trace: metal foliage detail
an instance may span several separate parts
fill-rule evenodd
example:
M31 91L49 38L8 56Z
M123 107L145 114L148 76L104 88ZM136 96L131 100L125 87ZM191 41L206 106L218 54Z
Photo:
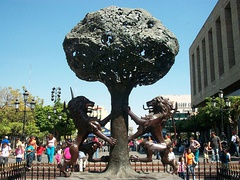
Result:
M179 50L178 42L176 38L161 22L146 11L142 9L118 8L120 7L111 6L93 13L88 13L83 20L78 23L66 36L63 43L64 50L66 54L67 60L69 65L79 78L88 81L100 81L107 85L117 84L121 83L122 85L127 84L131 81L133 86L142 85L149 85L154 83L167 74L174 62L176 56Z

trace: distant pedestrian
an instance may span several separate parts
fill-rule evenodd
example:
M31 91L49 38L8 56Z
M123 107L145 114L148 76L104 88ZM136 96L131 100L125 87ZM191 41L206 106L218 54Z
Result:
M4 138L1 142L1 147L0 148L3 148L5 142L9 147L10 145L10 141L8 140L8 136L4 136Z
M17 163L23 162L22 161L24 158L24 149L21 144L19 145L18 146L15 151L16 160L16 164Z
M239 139L238 135L234 132L232 134L231 140L231 144L233 148L233 151L232 155L237 155L235 156L239 157L239 146L238 148L239 144L238 146L239 140Z
M92 142L99 142L99 138L98 140L97 136L94 136L92 140ZM95 154L95 158L98 158L99 148L97 148L94 154Z
M199 159L199 148L201 147L200 143L196 140L195 141L194 137L190 137L190 146L191 150L195 157L195 161L198 165Z
M28 142L28 144L26 148L25 147L26 158L26 162L28 170L30 170L32 166L34 155L35 150L33 146L32 146L30 142Z
M205 142L203 152L204 160L203 158L204 163L209 163L209 151L210 151L208 147L208 144L206 143Z
M231 158L230 154L226 148L224 151L221 159L223 167L228 167L229 165L230 160L231 162Z
M21 145L22 147L22 140L21 142L20 138L16 138L16 148L20 147L18 146Z
M173 164L175 164L175 155L173 151L173 150L172 146L169 150L168 156L168 160L171 161L173 161ZM173 170L174 169L170 169L173 167L170 167L167 163L166 168L167 172L169 172Z
M72 141L68 141L69 143L64 150L63 155L64 160L65 162L69 162L71 159L70 147L68 147L72 144L69 144L73 142ZM68 171L70 167L69 164L66 168L66 171Z
M164 138L164 141L167 145L171 143L171 140L169 134L166 134Z
M53 163L55 151L55 147L57 146L57 141L55 137L54 138L52 134L49 134L47 140L47 147L46 151L48 158L48 163L51 164Z
M184 159L181 155L179 158L178 165L178 170L177 171L180 178L185 179L186 167L186 163L185 165Z
M86 155L83 151L79 151L78 161L79 167L79 171L82 172L83 172L86 167L87 160L87 156Z
M63 153L62 150L61 146L58 146L56 149L56 154L55 159L59 168L60 164L61 166L62 153Z
M37 159L36 158L36 157L37 143L35 137L32 135L29 140L30 145L33 146L34 150L33 151L33 160Z
M192 153L190 148L189 147L186 151L185 157L186 161L186 164L188 168L187 180L189 180L190 172L192 175L193 180L195 180L195 174L194 169L195 167L194 160L195 162L194 158L195 158L193 153Z
M10 146L5 142L4 144L3 142L3 146L1 154L2 159L3 163L3 165L4 165L8 164L8 160L12 150Z
M42 162L42 156L44 151L46 150L42 143L39 143L39 146L38 144L36 152L37 156L37 162L40 163Z
M212 149L212 162L216 162L214 161L220 162L219 155L219 153L222 149L221 141L219 137L217 136L216 136L215 132L211 132L211 137L209 142L208 143L208 147L211 151Z

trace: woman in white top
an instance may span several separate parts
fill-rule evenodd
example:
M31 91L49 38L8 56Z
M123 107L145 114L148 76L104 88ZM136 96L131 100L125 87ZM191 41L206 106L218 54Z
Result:
M54 159L55 148L57 144L56 138L52 136L54 135L50 134L49 133L47 140L47 147L46 152L48 159L48 163L52 164Z
M12 150L10 146L8 144L4 143L3 146L2 150L1 155L3 162L4 166L6 164L8 164L8 158L11 153L11 149Z

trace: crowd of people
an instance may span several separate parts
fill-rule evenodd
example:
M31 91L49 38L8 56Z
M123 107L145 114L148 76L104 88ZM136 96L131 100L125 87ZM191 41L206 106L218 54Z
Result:
M178 170L177 171L179 176L183 179L189 179L190 177L195 180L195 170L199 165L199 155L201 150L203 157L203 163L217 163L221 162L222 166L228 167L229 163L231 160L231 156L236 155L234 156L239 156L239 138L234 131L229 144L224 141L220 141L222 140L212 131L208 142L204 143L200 140L196 140L193 136L188 139L184 139L178 144L177 142L173 144L174 149L176 149L180 155L177 162L178 166ZM140 138L129 142L129 147L130 151L142 151L140 144L144 139L144 138ZM170 148L170 151L168 155L168 159L172 161L176 161L174 151L173 153L173 148ZM164 135L165 143L168 144L172 141L168 133ZM155 152L156 159L160 159L159 152ZM151 142L155 142L150 137L146 137L146 139ZM170 172L172 168L167 166L166 170ZM185 174L188 173L188 176Z
M53 164L56 163L59 165L63 163L63 161L67 161L71 159L71 155L69 151L69 145L66 144L68 143L63 143L59 145L55 137L51 134L49 134L46 138L46 142L45 144L41 143L43 142L37 141L35 136L31 136L25 141L21 141L20 138L16 138L16 142L14 144L15 147L11 147L14 145L10 143L10 142L7 135L2 139L0 149L0 165L4 165L8 164L9 157L13 154L16 160L16 163L20 163L24 161L26 162L26 167L30 170L34 161L38 163L42 163L42 157L44 153L47 155L47 159L49 164ZM80 171L83 171L86 166L86 161L87 157L84 153L80 151L79 154L79 160L78 158ZM70 138L68 141L71 142Z
M201 149L203 153L203 162L206 163L222 162L222 165L227 167L231 159L232 155L239 156L239 138L235 132L232 133L231 142L229 147L227 149L227 145L214 133L216 132L211 132L211 136L208 142L203 144L194 138L195 137L190 137L189 140L183 140L181 144L177 148L179 152L182 152L182 156L179 157L178 162L178 175L183 179L191 176L195 180L195 176L194 172L195 168L198 168L199 162L199 154ZM16 164L26 160L27 168L31 169L33 161L36 160L38 164L42 162L42 156L44 152L47 155L48 163L52 164L56 162L59 166L65 161L69 161L71 159L71 155L69 151L69 143L64 143L59 145L55 137L51 134L49 134L46 139L46 144L43 145L43 143L36 140L37 137L31 136L25 141L20 141L19 137L16 140L15 147L12 147L7 135L2 139L0 147L0 165L4 165L8 164L8 160L9 156L13 153L16 159ZM130 151L143 151L143 149L140 145L144 139L143 137L129 142L129 147ZM87 155L80 151L79 152L79 159L78 157L79 170L83 172L86 165L87 159ZM98 151L109 151L109 146L104 142L100 140L95 136L90 140L93 142L101 142L102 146L95 152L95 158L98 158ZM170 148L168 156L169 160L175 161L175 155L173 149L174 146ZM170 136L171 135L167 134L163 137L165 138L165 143L168 144L171 142ZM159 151L154 155L156 155L156 159L160 159ZM154 142L150 136L146 139L151 142ZM171 167L167 167L167 171L170 171ZM70 138L66 141L72 142ZM190 173L186 176L186 172ZM209 154L211 154L211 160L209 155ZM172 145L176 145L176 143Z

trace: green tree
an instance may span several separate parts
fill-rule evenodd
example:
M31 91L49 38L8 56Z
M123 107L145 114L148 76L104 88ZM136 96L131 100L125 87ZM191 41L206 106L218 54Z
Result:
M58 102L53 106L37 106L35 112L36 124L39 128L42 133L43 136L45 136L50 133L54 134L58 141L61 139L61 136L74 134L74 133L76 129L71 118L69 121L66 114L63 110L63 103ZM49 120L48 117L50 114L51 118ZM54 107L56 111L56 113L54 113ZM59 116L61 116L61 119L59 119Z
M6 88L1 88L0 91L0 125L1 129L0 136L8 135L9 136L19 136L19 138L22 134L22 131L24 115L23 111L24 109L24 103L22 98L22 94L19 89L15 90L10 87ZM30 112L31 113L26 113L26 123L25 134L28 136L32 134L37 134L39 133L39 129L35 125L34 113ZM19 111L17 112L16 113L14 104L16 99L18 99L20 104L19 105ZM35 99L37 105L42 100L37 97ZM29 96L29 100L33 98L34 98L30 93ZM27 107L27 111L30 111L29 107ZM25 87L22 88L25 89Z
M233 96L229 97L229 99L231 103L230 112L230 116L229 120L231 125L232 131L236 131L234 132L239 133L238 124L239 124L240 112L240 96Z

